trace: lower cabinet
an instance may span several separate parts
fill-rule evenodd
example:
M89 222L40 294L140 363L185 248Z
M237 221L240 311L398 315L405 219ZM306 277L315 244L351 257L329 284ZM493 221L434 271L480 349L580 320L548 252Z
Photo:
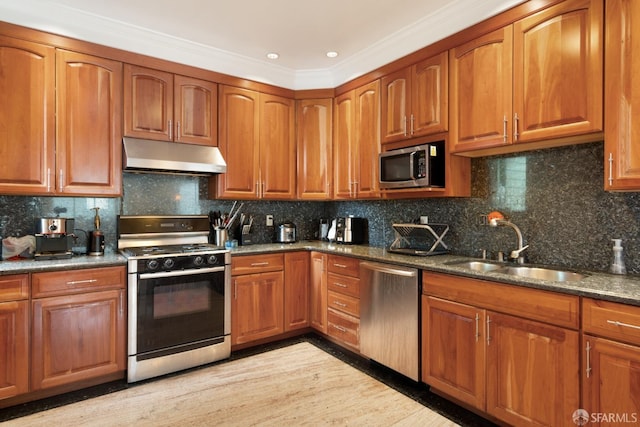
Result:
M355 258L328 255L327 278L327 334L350 347L357 350L359 347L360 325L359 274L359 260Z
M309 306L310 294L309 285L310 263L310 256L308 252L304 251L298 252L289 252L284 254L284 262L285 268L284 277L285 281L284 286L284 331L289 331L308 327L310 323L309 318Z
M126 343L126 299L124 267L104 268L44 273L33 273L32 278L32 293L31 314L32 318L31 359L31 391L59 386L116 373L125 369Z
M5 276L0 278L0 400L28 392L29 387L29 301L28 275L17 275Z
M435 273L423 273L422 319L422 380L436 390L511 425L554 426L571 425L573 412L580 407L578 308L578 297Z
M317 252L311 252L310 259L310 323L311 327L326 335L327 332L327 264L328 254Z

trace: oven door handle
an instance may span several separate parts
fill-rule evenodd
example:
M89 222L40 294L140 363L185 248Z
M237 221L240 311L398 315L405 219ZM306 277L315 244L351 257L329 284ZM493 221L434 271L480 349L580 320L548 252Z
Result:
M139 278L141 279L162 278L166 277L189 276L199 274L203 274L217 272L225 272L225 266L219 266L221 267L206 268L185 270L150 273L139 274Z

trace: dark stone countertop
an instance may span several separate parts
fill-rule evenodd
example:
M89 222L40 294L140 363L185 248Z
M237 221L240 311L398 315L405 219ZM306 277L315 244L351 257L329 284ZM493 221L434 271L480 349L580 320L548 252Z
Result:
M119 254L115 253L105 253L105 255L99 256L77 255L68 259L50 260L44 260L24 259L12 261L4 260L0 262L0 276L4 275L28 273L62 270L68 270L105 267L114 266L126 266L126 258Z

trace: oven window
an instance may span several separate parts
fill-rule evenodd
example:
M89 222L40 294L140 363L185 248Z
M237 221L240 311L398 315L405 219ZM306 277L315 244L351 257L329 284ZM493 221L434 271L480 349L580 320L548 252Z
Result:
M153 302L154 310L154 318L158 319L175 316L192 314L200 312L207 312L211 307L211 291L206 283L197 282L193 283L180 284L154 287L154 294Z

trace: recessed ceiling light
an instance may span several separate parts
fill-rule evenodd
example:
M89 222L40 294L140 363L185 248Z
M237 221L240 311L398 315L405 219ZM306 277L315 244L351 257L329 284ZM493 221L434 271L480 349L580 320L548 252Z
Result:
M274 52L270 52L266 54L267 58L274 60L279 58L279 54Z
M334 58L338 56L338 52L334 51L328 51L326 54L326 56L330 58Z

